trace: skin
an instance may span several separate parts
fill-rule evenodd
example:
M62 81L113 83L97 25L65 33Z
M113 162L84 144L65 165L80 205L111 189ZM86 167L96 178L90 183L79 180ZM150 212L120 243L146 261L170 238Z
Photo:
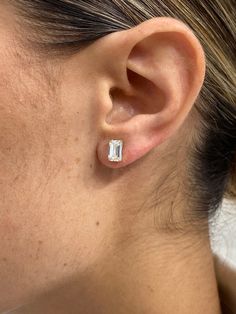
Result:
M0 260L0 312L32 314L108 313L219 314L220 310L216 279L207 225L199 231L195 226L183 221L183 215L192 211L189 201L183 190L188 162L188 150L197 133L198 119L193 107L203 83L205 72L205 60L202 48L194 34L183 24L173 19L156 18L129 30L109 35L72 56L52 58L48 56L40 56L22 44L18 35L28 31L16 27L14 12L3 2L0 6L0 159L0 237L1 241ZM122 163L110 163L107 158L107 150L109 139L124 139L124 158ZM166 229L171 207L173 211L171 226L178 225L178 228Z

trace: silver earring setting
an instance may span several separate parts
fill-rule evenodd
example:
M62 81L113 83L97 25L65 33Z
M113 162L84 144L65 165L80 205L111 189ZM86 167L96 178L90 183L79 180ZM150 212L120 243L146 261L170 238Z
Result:
M114 140L114 139L109 142L108 160L112 162L121 162L123 159L123 148L124 142L121 140Z

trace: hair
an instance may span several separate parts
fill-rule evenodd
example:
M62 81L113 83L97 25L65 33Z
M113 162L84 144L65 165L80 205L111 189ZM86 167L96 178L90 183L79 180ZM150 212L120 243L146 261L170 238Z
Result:
M196 110L199 115L200 126L198 132L198 140L192 143L189 158L191 166L188 172L187 184L196 217L212 217L219 207L224 197L236 200L236 74L235 67L236 45L235 0L217 0L211 1L191 0L46 0L16 0L15 4L25 25L32 30L30 40L34 46L46 51L49 55L55 52L59 54L78 51L100 38L113 32L129 29L153 17L167 16L179 19L190 27L196 35L203 46L206 56L207 66L205 82L195 106Z

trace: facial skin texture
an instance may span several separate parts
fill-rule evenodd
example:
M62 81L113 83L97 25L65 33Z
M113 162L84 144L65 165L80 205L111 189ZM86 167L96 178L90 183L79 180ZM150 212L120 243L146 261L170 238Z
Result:
M168 232L162 228L168 220L171 205L174 212L173 222L179 222L185 212L191 210L182 190L184 172L188 163L188 147L196 135L194 113L190 114L204 78L205 64L203 51L195 36L181 23L171 19L159 18L146 22L131 30L109 35L76 54L62 58L52 58L40 56L24 46L18 37L12 9L1 3L0 14L0 176L0 297L0 313L16 308L12 313L84 313L166 313L209 313L220 313L215 277L207 230L201 233L192 231L188 224L180 224L181 230ZM109 163L107 159L107 144L111 138L122 138L125 142L123 163ZM21 35L26 34L26 30L21 29ZM158 198L158 207L153 205Z

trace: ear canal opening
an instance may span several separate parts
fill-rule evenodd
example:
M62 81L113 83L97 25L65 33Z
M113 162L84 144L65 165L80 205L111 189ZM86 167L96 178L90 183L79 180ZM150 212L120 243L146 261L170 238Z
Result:
M140 105L139 112L145 114L154 114L159 112L162 111L165 105L166 101L166 97L163 91L156 85L151 81L139 74L135 72L130 69L127 69L127 76L131 86L134 91L138 94L138 98L140 99Z
M135 96L128 94L121 89L119 88L115 88L113 87L110 91L110 97L113 105L111 110L108 114L106 118L106 123L111 124L115 124L119 123L124 122L131 119L131 118L140 113L138 110L139 106L137 102L137 100Z
M129 120L133 117L140 114L147 115L155 114L159 112L164 108L165 102L165 97L163 93L153 84L149 81L147 82L138 75L134 73L131 74L132 71L130 71L129 75L130 79L132 75L132 82L135 80L130 93L126 93L126 92L119 88L112 88L110 91L110 97L113 105L111 110L105 119L108 124L115 124L123 122Z
M166 98L162 90L157 86L149 80L135 72L127 68L127 77L130 84L129 88L129 92L120 88L113 87L110 91L110 97L113 105L111 110L106 118L106 123L111 124L115 124L119 123L124 122L139 114L155 114L162 111L165 105Z

